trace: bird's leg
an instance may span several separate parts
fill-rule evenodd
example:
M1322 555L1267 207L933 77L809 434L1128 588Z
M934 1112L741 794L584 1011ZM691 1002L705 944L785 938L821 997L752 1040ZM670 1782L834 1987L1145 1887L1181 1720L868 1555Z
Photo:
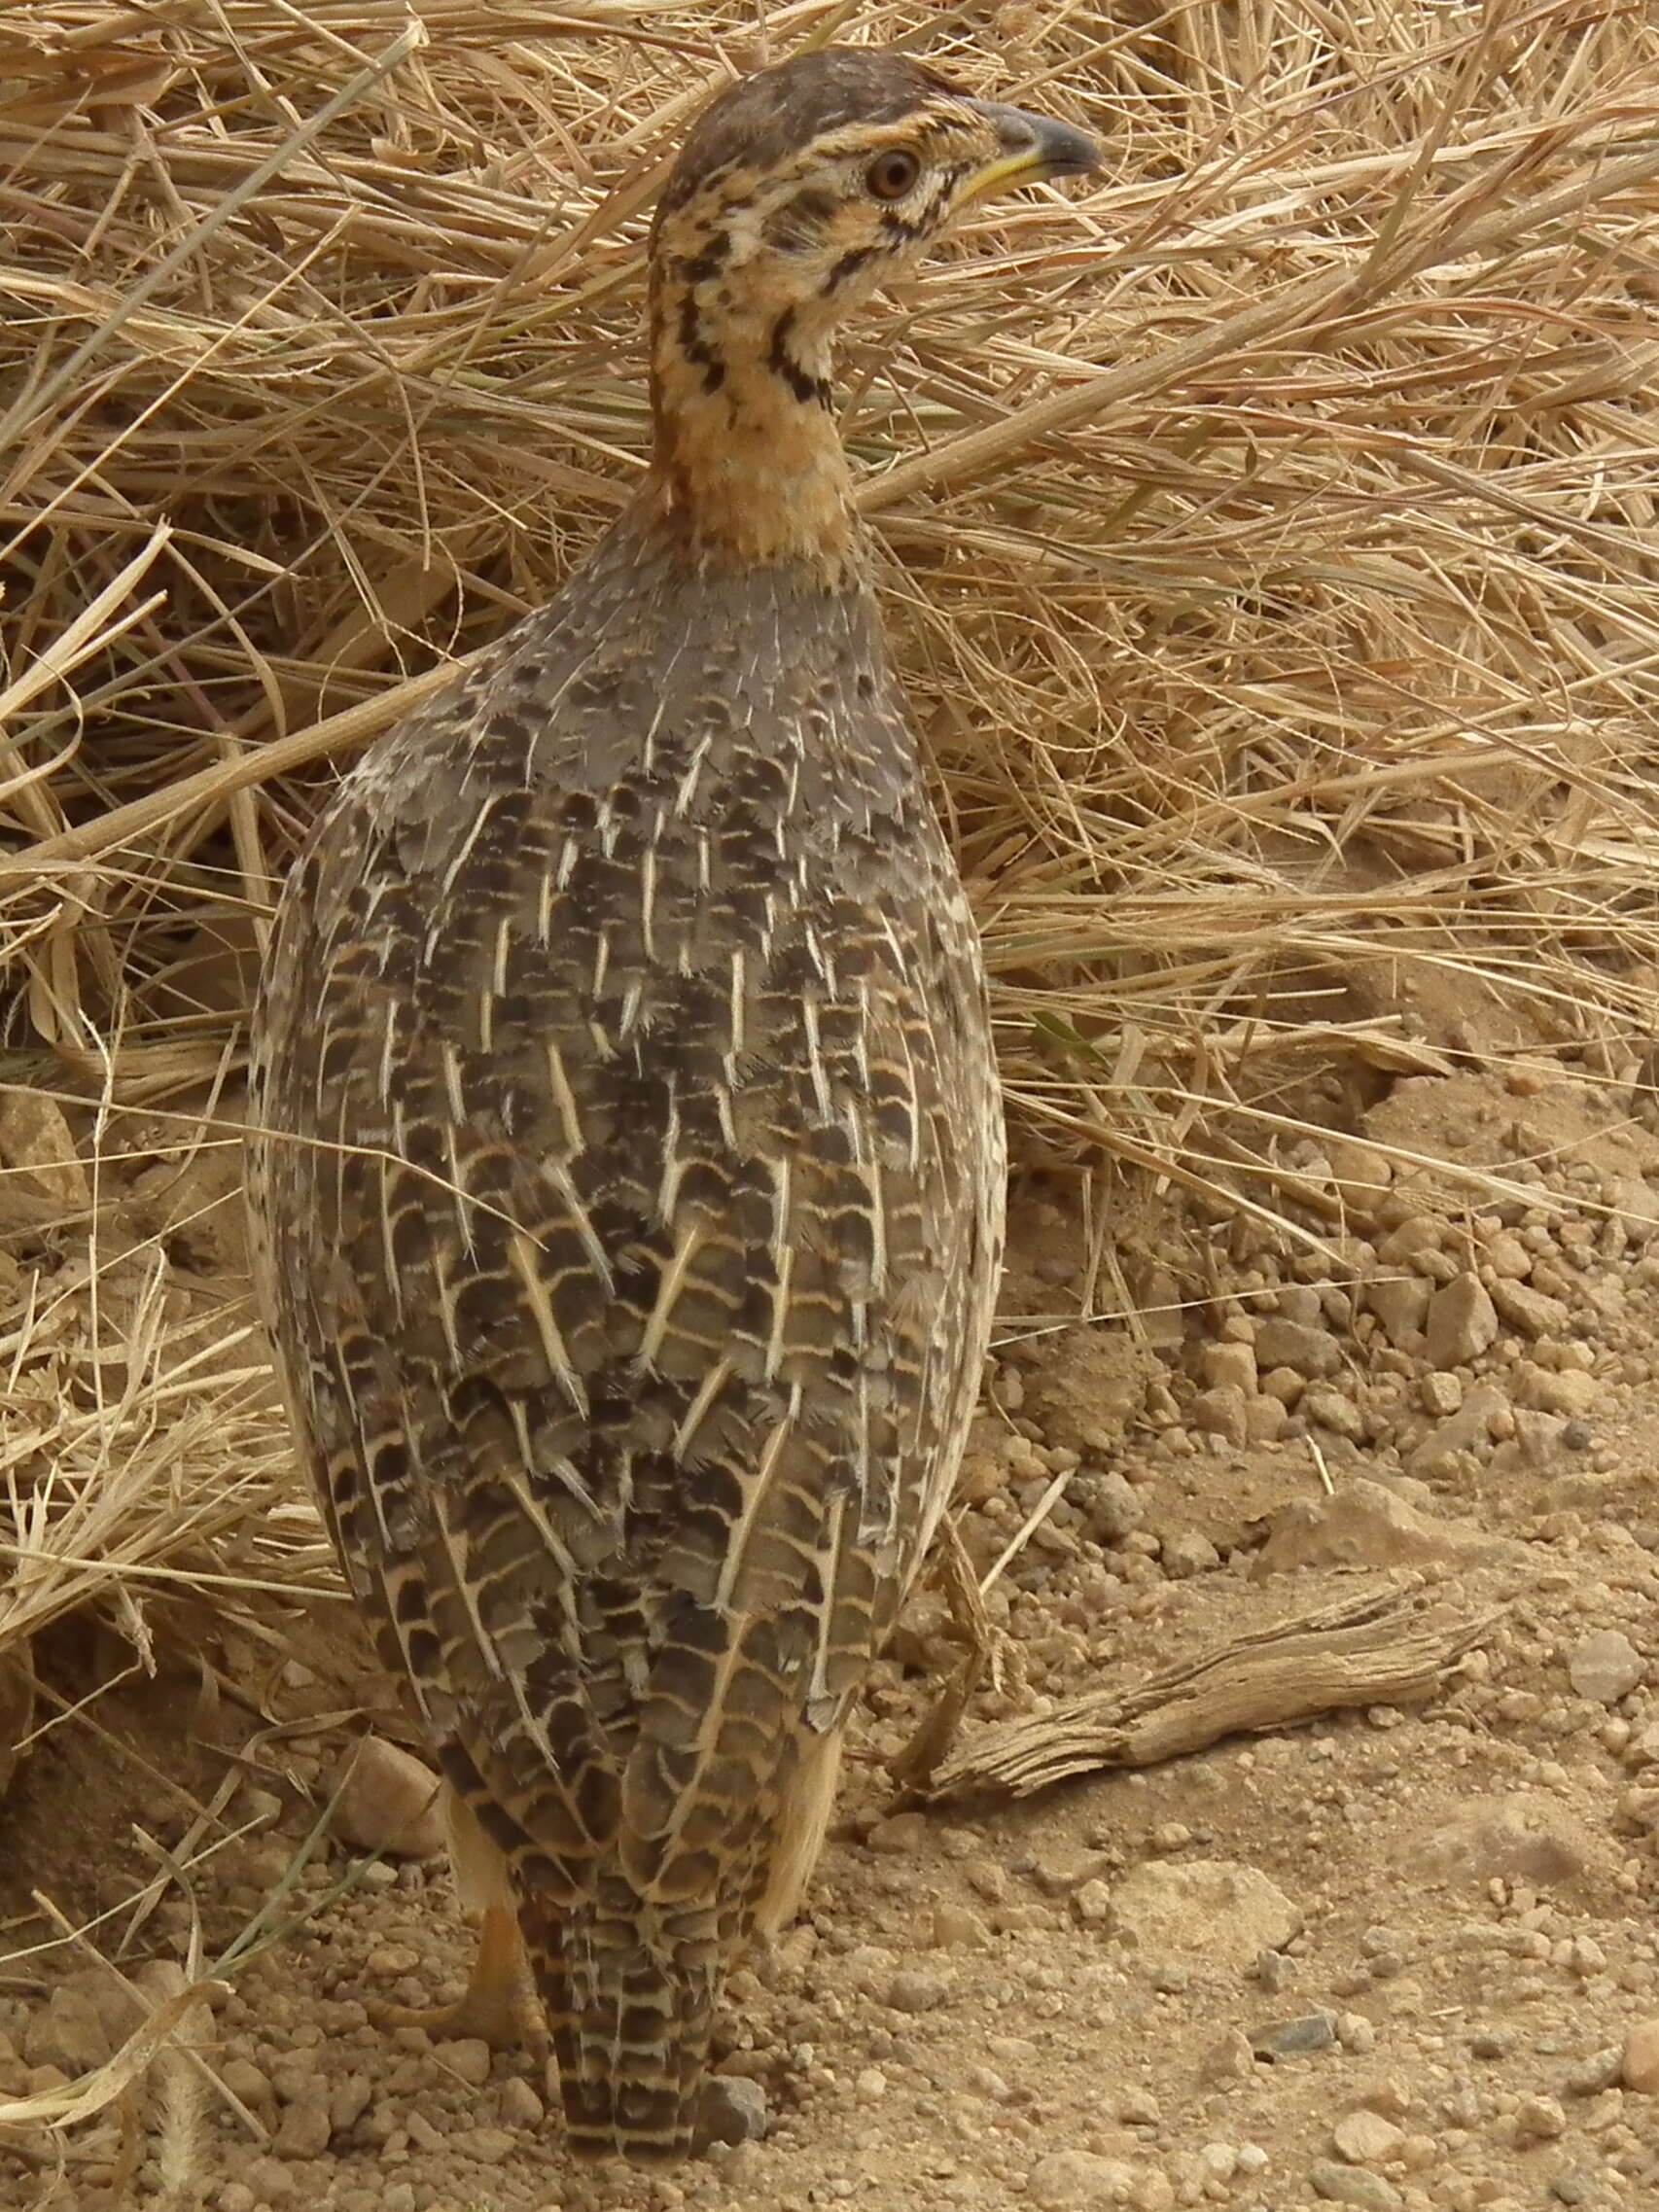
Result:
M821 1852L833 1803L842 1751L843 1727L833 1733L805 1740L780 1814L766 1886L756 1914L756 1933L765 1942L775 1937L798 1913L803 1893Z
M453 2004L427 2009L377 2004L370 2009L373 2023L384 2028L416 2027L439 2039L479 2038L498 2051L527 2050L540 2061L547 2057L547 2037L540 2005L531 1983L515 1911L511 1903L492 1902L483 1909L477 1951L466 1990Z
M904 1795L925 1794L933 1774L948 1753L969 1704L988 1671L993 1688L1002 1689L1005 1656L1012 1647L1010 1638L991 1623L976 1574L954 1523L947 1518L940 1524L940 1573L952 1622L965 1647L963 1658L907 1743L889 1761L889 1773Z
M479 1938L467 1988L453 2005L426 2009L377 2005L371 2008L371 2019L380 2027L419 2027L432 2036L449 2039L477 2037L498 2051L528 2050L540 2064L547 2059L547 2044L543 2010L533 1984L508 1865L462 1799L446 1789L444 1803L450 1856L462 1910L478 1918Z

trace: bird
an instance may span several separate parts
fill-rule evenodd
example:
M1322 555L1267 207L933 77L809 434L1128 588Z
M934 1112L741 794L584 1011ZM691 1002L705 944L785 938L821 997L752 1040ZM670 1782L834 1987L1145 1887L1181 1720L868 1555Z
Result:
M850 1712L949 1500L988 1349L1003 1240L1006 1141L981 948L881 632L874 552L833 410L832 343L843 321L984 194L1099 168L1097 143L1073 125L985 98L896 51L826 47L731 83L693 122L660 194L648 241L652 461L634 497L558 591L371 745L326 800L282 887L250 1026L247 1154L255 1270L300 1456L378 1657L406 1683L445 1792L459 1890L482 1926L472 1983L448 2024L506 2043L545 2019L573 2153L649 2162L690 2153L727 1971L794 1914L824 1838Z

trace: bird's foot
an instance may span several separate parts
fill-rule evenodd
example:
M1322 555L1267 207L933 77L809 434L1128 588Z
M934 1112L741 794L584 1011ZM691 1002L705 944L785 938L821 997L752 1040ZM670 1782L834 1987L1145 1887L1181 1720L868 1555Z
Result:
M494 1907L484 1913L477 1955L467 1989L453 2004L430 2008L411 2008L377 2002L369 2007L371 2021L381 2029L419 2028L435 2040L480 2039L496 2052L528 2051L538 2063L546 2062L548 2047L542 2008L531 1980L513 1914Z
M425 2008L375 2002L367 2007L371 2024L385 2031L411 2027L424 2031L434 2042L479 2039L496 2052L527 2052L540 2064L548 2056L547 2038L539 2004L528 1986L503 1993L483 1993L471 1985L462 1997L450 2004Z

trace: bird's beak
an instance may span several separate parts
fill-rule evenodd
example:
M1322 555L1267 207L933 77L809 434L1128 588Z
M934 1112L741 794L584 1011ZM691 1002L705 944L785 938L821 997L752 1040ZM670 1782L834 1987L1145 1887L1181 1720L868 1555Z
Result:
M1057 177L1095 174L1104 167L1102 153L1094 140L1069 124L1001 103L973 99L968 103L996 129L1005 151L969 181L962 198L969 199Z

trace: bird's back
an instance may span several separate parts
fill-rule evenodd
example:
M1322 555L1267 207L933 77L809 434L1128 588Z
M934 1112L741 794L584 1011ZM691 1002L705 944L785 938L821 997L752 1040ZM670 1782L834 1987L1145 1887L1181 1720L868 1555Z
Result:
M251 1179L270 1309L292 1400L353 1586L419 1700L442 1769L509 1857L540 1948L573 2134L585 2147L683 2150L717 1988L775 1873L804 1762L835 1735L942 1509L972 1405L1001 1241L1002 1130L974 930L925 791L858 564L839 587L786 566L710 580L675 555L642 502L552 609L522 625L446 698L390 734L340 788L290 880L257 1026Z

